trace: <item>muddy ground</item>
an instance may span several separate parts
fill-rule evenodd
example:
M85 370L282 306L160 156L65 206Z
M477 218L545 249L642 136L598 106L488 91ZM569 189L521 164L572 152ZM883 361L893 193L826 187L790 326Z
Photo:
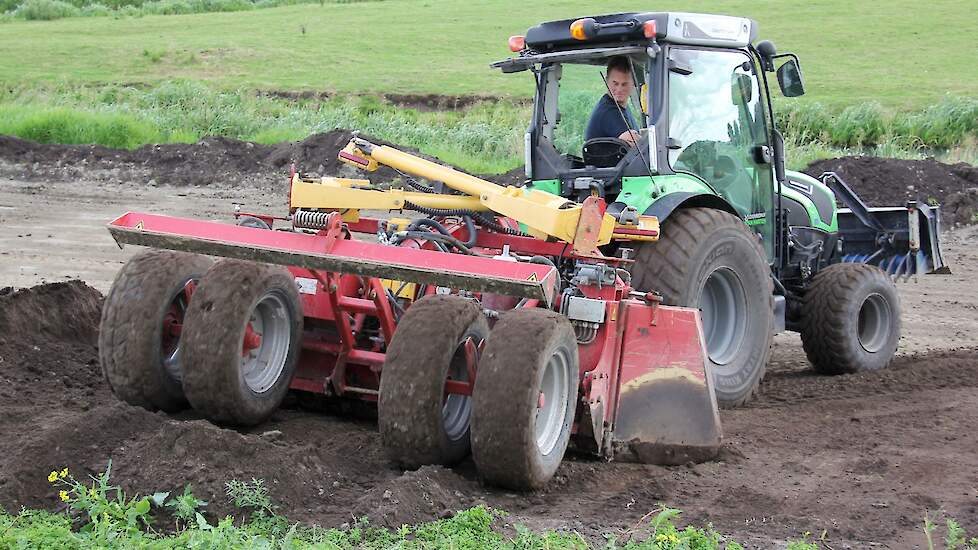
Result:
M481 487L470 461L454 469L427 467L407 473L394 468L384 459L374 421L318 412L290 404L266 424L245 432L219 428L187 412L172 417L119 404L104 385L97 360L96 337L101 300L117 270L136 249L118 250L102 225L112 217L134 209L209 219L228 219L235 203L245 210L281 213L285 200L287 167L294 157L320 163L309 171L326 171L342 135L323 135L298 145L264 148L219 139L171 150L150 148L135 152L43 146L0 140L0 288L0 318L0 505L12 511L25 506L55 508L56 496L45 479L51 468L67 466L78 475L103 470L111 458L114 479L130 491L145 494L192 484L196 494L211 502L209 516L231 512L222 495L225 480L263 478L289 518L337 526L364 514L387 526L431 519L483 502L512 512L507 520L538 528L573 529L598 542L604 532L622 533L660 503L684 509L684 521L710 523L736 539L766 548L807 531L825 534L832 548L920 547L923 514L943 509L974 533L978 526L978 338L978 295L971 280L978 265L978 226L961 226L944 234L945 252L954 273L899 284L905 320L900 356L887 371L825 378L810 371L796 334L779 335L761 396L745 408L721 413L727 443L719 462L668 468L569 457L547 489L524 495ZM938 180L940 164L899 168L898 163L840 159L834 167L852 182L871 202L899 204L917 189L950 195L968 192L967 176ZM908 179L915 169L929 175L927 181L893 183L889 169Z

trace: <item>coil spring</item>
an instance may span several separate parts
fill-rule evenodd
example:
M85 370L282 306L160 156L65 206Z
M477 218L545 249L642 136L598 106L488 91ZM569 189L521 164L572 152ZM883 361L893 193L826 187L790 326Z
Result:
M298 209L294 212L292 216L293 227L297 228L314 229L324 229L326 226L326 222L330 212L318 212Z

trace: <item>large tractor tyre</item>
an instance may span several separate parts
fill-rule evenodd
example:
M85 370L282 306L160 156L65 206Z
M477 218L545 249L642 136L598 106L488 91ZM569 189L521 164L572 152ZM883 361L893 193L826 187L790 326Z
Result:
M801 337L805 352L816 371L825 374L839 374L882 369L888 365L895 354L900 336L901 312L897 291L891 279L878 267L862 264L842 263L829 266L818 273L805 293L802 310Z
M114 394L127 403L154 411L177 412L188 407L181 385L182 373L182 352L181 331L194 285L213 263L205 257L185 253L161 250L149 250L132 257L118 273L103 306L99 334L99 357L103 373Z
M638 246L632 270L632 287L642 291L656 291L662 294L664 304L700 308L707 350L714 377L715 391L719 405L730 408L747 402L756 390L764 374L773 339L773 284L770 269L756 235L736 216L720 210L705 208L690 208L677 211L663 222L659 241Z
M479 474L485 482L516 490L529 490L541 487L552 478L560 464L568 444L576 408L580 375L577 341L572 327L566 318L552 311L539 309L517 309L503 314L492 329L480 362L473 397L472 452Z
M237 260L222 260L215 264L201 280L187 313L188 327L184 332L184 391L191 406L213 422L220 424L249 426L263 422L278 408L289 388L301 348L303 316L294 278L286 268Z
M399 323L387 352L380 383L378 421L382 442L390 459L403 468L413 469L428 464L454 465L469 454L472 400L469 396L445 393L446 380L469 381L466 353L466 341L470 339L475 352L489 334L488 324L478 304L457 296L432 296L420 300L411 306Z

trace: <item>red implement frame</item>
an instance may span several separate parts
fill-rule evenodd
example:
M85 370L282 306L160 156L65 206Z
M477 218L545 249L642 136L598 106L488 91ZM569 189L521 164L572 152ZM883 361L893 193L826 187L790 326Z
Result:
M117 242L257 261L288 266L296 280L302 304L305 330L299 362L291 388L303 391L377 401L386 348L395 332L398 317L382 279L427 285L421 295L464 291L495 303L533 307L560 308L561 297L555 295L559 274L552 265L511 261L431 250L431 244L409 239L399 247L350 239L350 232L376 233L381 221L366 218L344 225L337 213L329 216L324 228L314 233L274 231L158 215L130 212L111 222L108 228ZM683 463L715 456L721 437L698 311L659 305L654 295L636 294L617 276L613 284L578 285L578 290L587 298L604 301L605 319L592 340L579 344L580 390L574 433L575 446L604 456L660 463ZM596 249L577 250L563 243L479 230L472 249L484 256L499 255L504 246L519 254L569 258L615 266L623 260L602 257ZM466 381L446 380L445 394L471 395L477 374L478 342L464 342L468 376ZM449 231L463 242L470 237L463 224L450 226Z

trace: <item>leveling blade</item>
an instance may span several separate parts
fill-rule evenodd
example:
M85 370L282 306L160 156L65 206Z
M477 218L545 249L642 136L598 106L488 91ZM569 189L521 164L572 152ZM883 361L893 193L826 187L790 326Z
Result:
M134 212L129 212L109 223L108 228L118 245L129 244L318 270L439 286L456 289L538 299L549 305L553 301L557 271L550 265L503 261L488 258L385 245L340 238L322 232L315 234L274 231L190 219Z

